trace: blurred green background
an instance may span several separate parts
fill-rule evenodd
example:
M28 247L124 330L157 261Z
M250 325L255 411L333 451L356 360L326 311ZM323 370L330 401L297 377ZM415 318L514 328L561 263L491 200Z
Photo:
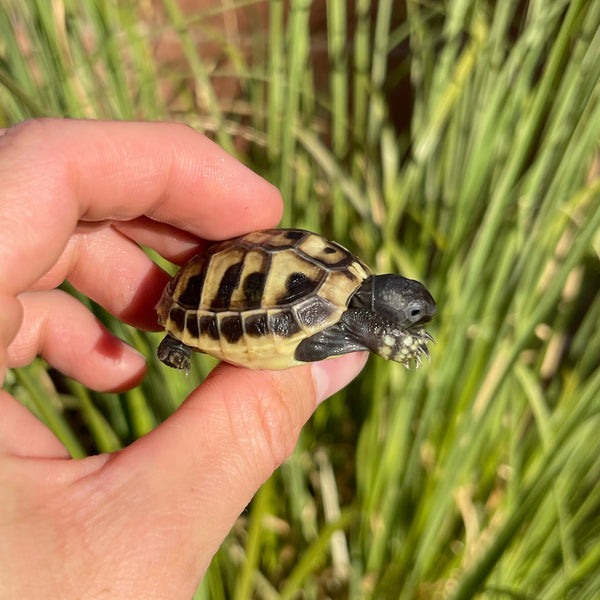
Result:
M551 0L343 1L208 1L0 0L0 127L40 116L182 121L204 132L281 189L287 207L283 224L316 230L344 244L381 272L398 272L425 282L438 302L439 314L427 329L436 337L431 363L411 372L373 356L359 380L320 407L303 431L295 453L259 491L214 560L195 598L591 599L600 597L600 214L600 2ZM92 305L107 326L147 355L150 371L140 387L120 395L96 393L49 370L43 361L9 372L5 387L51 426L75 456L121 448L167 417L215 363L199 355L187 380L156 362L155 349L161 336L133 330Z

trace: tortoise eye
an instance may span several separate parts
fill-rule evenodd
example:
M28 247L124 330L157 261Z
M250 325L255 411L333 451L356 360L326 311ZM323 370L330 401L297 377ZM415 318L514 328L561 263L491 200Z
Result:
M414 322L418 322L423 316L423 306L419 303L413 303L407 307L407 315L410 321Z

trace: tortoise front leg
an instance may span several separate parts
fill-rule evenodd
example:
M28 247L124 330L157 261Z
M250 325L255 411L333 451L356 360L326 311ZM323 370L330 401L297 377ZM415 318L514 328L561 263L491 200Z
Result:
M367 309L348 309L337 323L333 326L302 341L295 352L295 359L307 362L321 360L333 356L364 350L369 350L388 360L392 360L406 364L412 357L419 363L418 357L421 352L427 354L427 348L421 334L417 332L413 333L401 329L395 324Z
M353 331L349 324L360 316L352 313L365 313L363 317L374 314L367 310L351 309L342 314L342 318L334 325L302 341L295 352L296 360L307 362L319 361L334 356L365 350L372 350Z
M408 367L411 359L415 360L418 367L421 362L421 354L429 355L426 341L434 339L422 329L417 329L413 327L406 329L382 316L367 309L350 309L343 314L340 321L346 337L358 344L362 345L384 359L399 362Z

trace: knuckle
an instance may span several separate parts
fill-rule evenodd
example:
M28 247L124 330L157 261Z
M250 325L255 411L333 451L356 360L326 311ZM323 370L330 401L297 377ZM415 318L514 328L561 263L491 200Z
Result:
M282 387L275 376L267 375L270 385L263 390L256 393L257 400L256 404L257 420L259 424L258 430L263 433L264 445L271 458L274 469L278 467L293 450L296 444L302 422L298 424L292 404L295 400L288 391Z
M240 453L257 464L264 463L270 472L276 469L294 450L300 430L311 413L310 396L307 385L302 386L298 375L289 372L255 371L248 371L239 375L244 378L238 382L245 391L242 401L233 395L228 396L228 410L233 436L240 446Z

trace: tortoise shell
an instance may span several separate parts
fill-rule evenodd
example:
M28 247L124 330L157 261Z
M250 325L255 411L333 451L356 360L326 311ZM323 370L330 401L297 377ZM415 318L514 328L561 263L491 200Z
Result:
M347 309L350 298L372 272L364 263L340 245L311 232L297 229L272 229L255 232L233 239L211 245L206 251L190 260L168 284L157 306L159 322L170 336L185 345L233 364L262 369L284 369L305 362L296 359L295 351L303 340L334 325Z

